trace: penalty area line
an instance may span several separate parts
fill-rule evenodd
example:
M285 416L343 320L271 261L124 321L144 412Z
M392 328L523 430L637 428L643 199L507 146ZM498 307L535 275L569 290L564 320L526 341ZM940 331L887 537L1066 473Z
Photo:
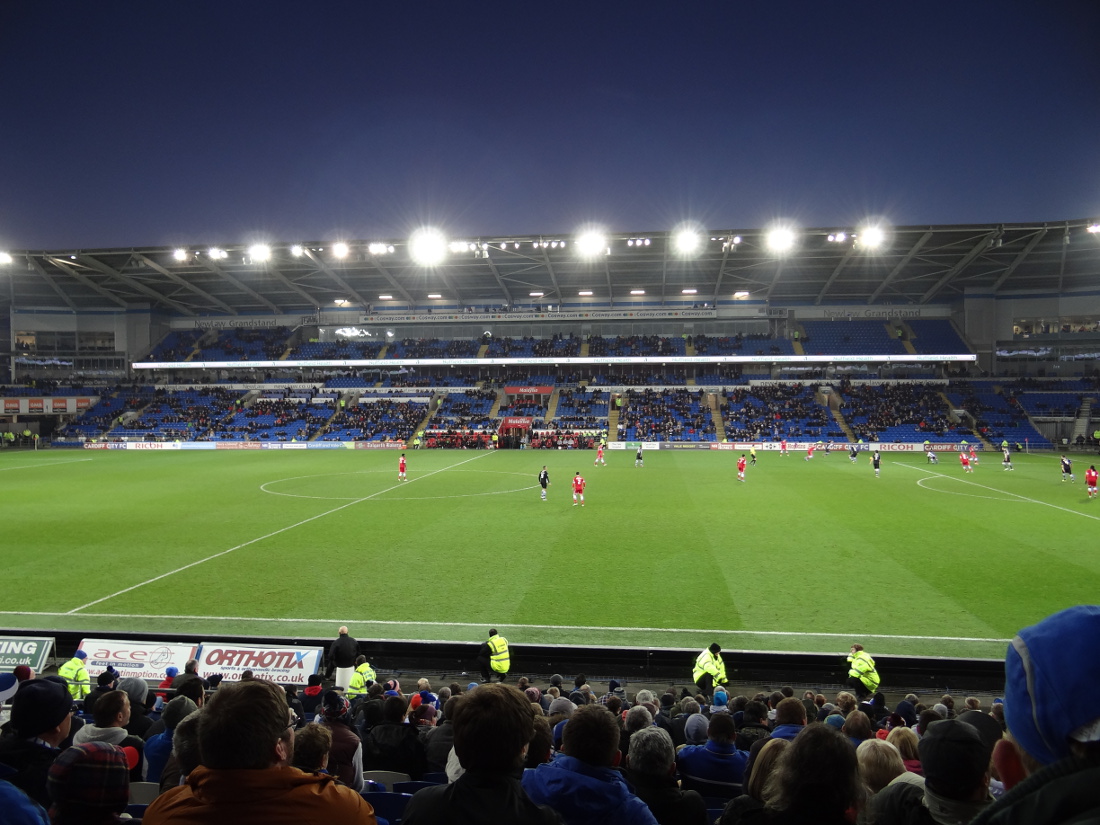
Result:
M338 512L352 506L377 497L400 487L406 487L412 483L492 454L490 450L482 454L455 464L430 472L406 482L400 483L362 498L356 499L316 515L221 551L166 572L75 608L60 615L72 615L98 604L120 596L137 589L257 543Z
M45 467L51 467L83 462L94 460L90 458L81 459L54 461L46 461L33 465L26 465L11 467L4 467L0 468L0 472L10 470L33 469Z
M738 636L844 638L865 638L912 641L941 641L1008 644L1012 639L1002 638L913 635L867 633L843 633L821 632L675 628L530 624L512 624L497 622L497 627L514 630L600 631L662 633L683 633ZM424 627L445 628L484 628L486 622L403 621L347 618L238 617L232 616L203 616L185 614L81 613L82 617L95 618L138 619L203 620L225 622L259 622L336 625L353 623L357 625L420 628ZM37 612L0 610L0 615L13 615L59 617L70 616L73 612Z
M1068 513L1095 520L1100 520L1100 516L1089 514L1005 490L981 484L965 479L929 470L920 466L896 461L892 464L921 471L933 476L957 481L1004 495L1012 496L1023 501L1050 507Z

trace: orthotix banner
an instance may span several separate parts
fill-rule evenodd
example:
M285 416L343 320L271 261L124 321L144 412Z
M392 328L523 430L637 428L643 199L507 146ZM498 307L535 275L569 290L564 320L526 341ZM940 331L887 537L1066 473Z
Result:
M267 679L282 684L307 686L309 676L319 671L323 650L319 647L248 646L226 642L202 642L198 655L200 676L207 677L214 674L222 674L225 681L239 681L242 673L250 669L255 677Z

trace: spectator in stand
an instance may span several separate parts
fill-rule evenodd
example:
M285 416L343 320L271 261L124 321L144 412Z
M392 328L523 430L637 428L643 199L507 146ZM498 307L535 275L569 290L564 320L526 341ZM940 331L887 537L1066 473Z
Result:
M153 736L145 743L144 754L145 762L144 781L159 783L165 766L173 750L173 740L175 729L183 719L198 709L192 700L184 696L174 697L166 706L162 714L165 725L165 732Z
M1100 647L1100 607L1090 605L1067 608L1020 632L1009 646L1006 658L1006 690L1003 702L1009 736L995 744L993 757L1001 779L1010 791L973 820L973 825L992 825L1026 821L1030 824L1100 822L1100 715L1094 697L1100 678L1100 661L1095 654Z
M770 733L767 717L768 713L766 706L762 703L757 701L749 701L745 705L742 715L742 722L737 734L736 745L739 750L749 751L757 740L769 737Z
M746 767L746 772L751 771L751 766L759 752L766 742L773 738L779 738L793 741L801 732L807 723L805 712L805 708L800 701L792 697L788 699L784 699L776 706L776 725L769 736L758 739L751 747L749 763Z
M172 751L161 773L160 793L184 783L191 771L201 763L198 744L198 725L201 711L194 711L177 724L172 741Z
M179 675L178 667L170 666L165 669L165 678L159 683L158 688L171 688L175 679ZM166 700L168 695L162 691L156 694L162 700Z
M872 795L876 794L897 777L906 772L901 755L896 746L884 740L875 738L864 740L856 749L857 761L859 765L860 774Z
M976 728L957 719L934 722L918 745L925 778L924 787L910 782L894 782L877 795L873 803L874 818L877 825L951 825L969 822L993 801L989 791L991 746L983 741Z
M197 672L198 668L198 661L195 659L189 659L185 664L184 672L177 675L172 682L171 687L178 691L182 684L189 680L199 680L202 684L204 689L209 687L207 681L201 678Z
M533 717L526 696L513 687L502 684L486 684L460 699L454 698L454 750L464 772L453 783L420 790L410 801L402 818L404 825L554 825L563 821L552 808L536 804L528 795L519 779L524 759L534 733Z
M36 802L28 797L23 791L5 780L0 780L0 809L5 812L5 825L49 825L49 818L45 809ZM0 433L0 440L4 438L4 433Z
M341 626L338 630L338 637L330 646L326 660L326 678L332 678L334 670L336 674L335 687L346 691L350 684L359 650L358 642L350 635L347 626Z
M619 728L614 717L601 704L585 705L574 712L564 727L563 752L552 761L524 774L523 787L534 802L548 805L560 813L568 825L656 825L657 821L644 802L632 793L620 774L615 770L620 758L618 746Z
M350 705L347 699L337 690L328 690L324 695L318 721L330 730L332 737L332 744L328 761L328 770L346 785L357 791L362 791L364 786L363 775L363 750L362 741L351 725Z
M451 696L444 705L444 716L442 722L424 732L423 737L424 746L427 763L426 768L428 772L439 772L445 770L447 759L454 742L454 736L453 717L456 711L460 698L456 696Z
M408 724L407 717L409 708L405 699L396 691L389 691L395 695L386 696L382 708L382 723L373 726L364 741L363 763L366 770L385 770L407 773L415 780L420 779L426 769L426 755L424 746L420 739L417 726Z
M10 734L0 738L0 763L11 768L15 773L6 777L12 784L26 792L29 797L44 807L49 807L51 802L47 789L47 777L49 769L61 752L61 743L68 738L74 709L73 702L68 690L62 683L44 679L36 679L22 683L13 698L9 724Z
M119 816L127 807L130 795L128 754L117 746L101 742L90 742L71 747L61 753L50 767L48 781L48 790L53 803L50 808L51 825L114 825L123 821Z
M700 712L700 705L693 699L683 699L680 704L682 712L672 717L671 724L671 733L674 744L677 748L687 744L686 731L686 724L689 719Z
M147 702L149 694L148 684L144 679L132 677L125 677L118 680L118 689L124 691L128 696L130 701L131 713L130 719L126 726L127 733L144 738L154 721L147 716L148 711Z
M917 735L909 727L896 727L889 732L886 741L896 746L901 754L904 766L907 771L923 777L923 771L920 761L918 746L919 741Z
M321 674L316 673L309 676L307 682L307 686L299 696L304 713L314 715L319 712L318 709L321 704L324 692L322 683L323 679Z
M700 794L693 790L681 790L676 779L676 755L670 735L661 728L653 726L638 731L632 736L630 750L627 755L625 775L639 798L645 803L661 825L704 825L708 822L706 802Z
M736 729L732 717L727 713L716 713L711 717L707 732L707 741L705 745L683 747L677 757L677 765L684 786L698 790L706 796L732 798L741 795L745 769L749 756L748 752L738 750L735 745Z
M122 747L133 747L141 757L144 747L144 741L139 737L129 734L125 728L131 716L130 702L127 694L119 689L104 694L97 700L93 716L94 724L86 725L74 735L74 744L78 745L92 741L104 742ZM141 761L131 772L131 781L142 781L142 768Z
M841 730L852 741L853 747L858 747L861 743L874 737L871 721L867 714L859 710L851 712L844 720Z
M333 743L332 733L331 729L317 722L311 722L296 731L292 765L305 773L321 775L331 775L328 770L329 758Z
M649 710L643 705L635 705L626 712L621 731L619 747L624 757L629 753L630 741L635 732L651 727L653 723L653 717Z
M761 749L744 784L744 793L728 802L719 821L719 825L739 825L743 822L750 823L765 806L763 792L767 781L772 774L780 755L791 744L787 739L770 739Z
M200 709L204 706L206 693L201 680L197 679L191 679L184 682L177 692L176 698L185 697L189 699ZM147 730L144 738L147 741L156 735L165 731L166 727L163 713L161 718L153 722ZM216 675L210 678L212 682L220 678Z
M356 791L338 785L333 777L310 775L291 767L295 730L283 689L262 679L221 686L200 714L199 741L203 764L190 772L187 784L159 795L147 809L143 818L144 825L212 825L231 822L235 825L298 825L304 822L338 822L350 825L376 825L373 809Z
M87 696L83 699L83 713L87 716L93 716L95 704L102 695L117 689L117 684L119 677L119 673L112 667L108 666L106 670L98 675L96 681L96 685Z
M866 790L860 777L855 751L845 736L830 726L816 724L804 728L784 751L764 789L765 807L758 822L774 825L793 825L797 823L813 823L817 825L850 825L852 815L858 816L864 808Z

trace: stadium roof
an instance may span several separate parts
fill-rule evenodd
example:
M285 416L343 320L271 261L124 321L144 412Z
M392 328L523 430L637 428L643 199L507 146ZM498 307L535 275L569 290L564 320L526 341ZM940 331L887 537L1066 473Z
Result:
M11 262L0 266L0 300L9 299L15 308L55 308L71 310L148 305L181 316L294 313L346 302L347 307L471 306L645 302L650 307L687 300L721 305L739 298L782 306L830 304L915 305L952 302L969 290L988 295L1036 291L1053 294L1096 287L1100 280L1100 235L1094 220L1074 220L1049 223L890 227L878 248L869 248L858 228L795 229L793 246L782 254L769 248L768 229L700 231L700 247L685 256L677 251L677 232L607 233L597 255L584 257L575 237L565 235L494 237L451 239L444 261L430 268L411 260L408 240L347 241L347 255L338 258L333 241L274 243L264 249L245 244L217 249L164 247L10 252Z

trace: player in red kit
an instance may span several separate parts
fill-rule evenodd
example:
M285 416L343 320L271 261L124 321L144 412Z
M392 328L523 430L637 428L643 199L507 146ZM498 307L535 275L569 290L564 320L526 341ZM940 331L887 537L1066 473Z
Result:
M745 454L742 454L737 463L737 472L739 481L744 482L745 480L746 458Z
M405 453L402 453L399 462L399 481L407 481L406 470L406 458Z
M1090 467L1086 470L1085 475L1088 497L1091 499L1096 498L1097 494L1098 473L1094 465L1090 465Z
M807 453L804 460L812 460L816 444L810 443L807 449Z
M967 453L961 451L959 454L960 461L965 473L972 473L973 469L971 465L970 459Z
M979 464L979 459L976 453L976 450L974 446L969 447L969 455L971 462L975 465Z
M786 456L788 455L786 438L780 441L780 456Z
M573 506L577 506L579 501L580 506L584 507L584 497L585 481L578 471L572 481L573 491Z
M594 462L594 466L601 465L606 466L606 462L604 458L604 447L602 443L597 447L597 454L596 458Z

